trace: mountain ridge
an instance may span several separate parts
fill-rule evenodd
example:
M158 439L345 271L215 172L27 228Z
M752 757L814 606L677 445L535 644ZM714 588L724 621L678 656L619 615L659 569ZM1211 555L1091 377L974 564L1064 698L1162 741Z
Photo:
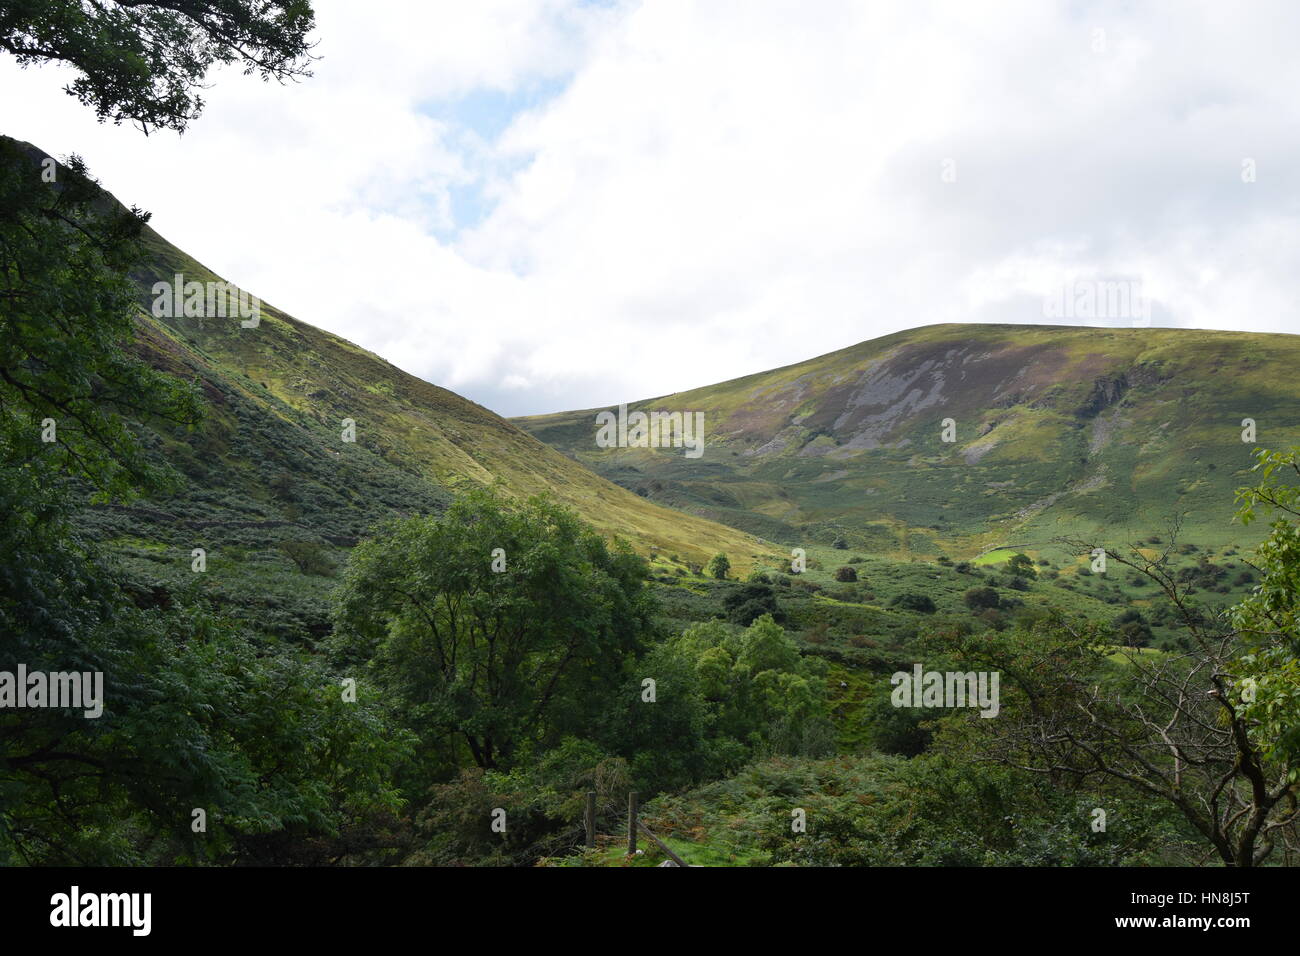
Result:
M146 255L130 276L140 287L134 351L151 365L198 384L207 400L205 420L197 430L135 422L144 443L188 479L177 493L124 505L86 505L82 527L123 561L144 601L166 604L175 590L200 585L231 610L251 606L269 628L300 635L328 633L328 592L349 548L381 520L422 512L441 512L456 493L489 486L517 499L544 493L569 506L606 538L620 537L643 555L670 554L697 566L723 551L740 570L772 556L771 546L733 528L667 509L605 480L479 404L402 370L373 353L261 301L255 326L243 327L240 318L153 314L156 282L227 283L220 277L146 225L140 238ZM4 137L39 176L45 153L33 145ZM211 574L191 574L190 553L204 548ZM345 420L351 420L356 440L345 438ZM105 202L124 207L100 185Z
M1015 535L1045 542L1060 533L1128 528L1147 533L1187 510L1198 533L1227 541L1234 533L1212 529L1196 513L1210 508L1219 527L1231 520L1231 491L1253 463L1252 444L1241 441L1242 419L1256 420L1259 444L1281 446L1300 440L1300 403L1289 383L1300 360L1300 335L1179 329L949 323L917 327L774 369L651 399L628 401L629 412L660 407L705 413L714 452L691 464L652 448L596 449L582 435L600 408L514 418L515 422L614 480L658 500L789 544L844 537L854 546L897 555L978 554ZM1158 515L1161 484L1178 492L1167 497L1167 514ZM954 441L943 442L943 421L952 419ZM1102 504L1099 493L1126 505L1126 512ZM1142 513L1141 529L1126 520Z

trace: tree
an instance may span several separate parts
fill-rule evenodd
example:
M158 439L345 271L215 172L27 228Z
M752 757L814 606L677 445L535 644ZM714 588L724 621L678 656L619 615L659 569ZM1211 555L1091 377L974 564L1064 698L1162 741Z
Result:
M1261 578L1253 593L1232 610L1232 623L1240 636L1244 651L1234 663L1233 673L1238 685L1251 691L1238 705L1253 744L1267 763L1287 767L1288 795L1294 820L1296 798L1300 791L1300 523L1300 485L1280 483L1280 475L1300 475L1300 446L1285 452L1258 451L1255 469L1262 477L1258 484L1238 490L1238 518L1247 525L1254 520L1261 504L1270 508L1276 514L1268 537L1257 550L1255 567Z
M826 710L824 661L802 657L790 636L768 615L761 616L741 632L716 621L695 625L664 646L672 656L692 662L698 677L698 691L708 703L712 714L706 728L715 762L728 764L725 769L735 770L746 753L761 749L790 754L821 755L834 750L834 734Z
M93 182L76 156L57 170L56 185L44 182L41 154L0 136L0 513L0 670L12 672L17 661L49 670L102 673L106 702L98 720L51 708L0 710L0 864L51 863L83 865L190 861L321 862L386 843L380 833L399 804L391 779L408 740L384 722L372 699L344 702L334 676L304 654L237 630L193 600L167 609L134 607L118 570L76 531L72 519L90 490L112 502L174 486L180 478L141 440L151 422L186 427L199 418L198 390L151 369L131 354L138 290L129 279L147 214L121 208ZM0 7L0 45L26 64L61 61L81 72L68 91L106 118L182 130L202 105L193 93L211 63L239 61L280 79L294 74L312 14L306 2L252 4L246 0L86 3L75 0L16 0ZM209 810L206 833L196 834L191 808Z
M716 579L725 580L731 568L730 561L725 553L719 553L712 558L707 566L707 570L710 575Z
M1033 561L1026 555L1022 553L1017 553L1010 558L1007 563L1007 570L1009 574L1019 577L1031 577L1035 575L1035 571Z
M432 746L448 733L460 738L478 767L508 769L521 745L566 729L578 730L595 709L600 688L618 684L623 661L638 652L647 631L651 602L643 584L648 572L644 561L621 544L612 549L572 512L541 497L516 507L486 489L460 497L442 517L422 516L391 523L353 550L336 601L336 631L353 654L370 661L375 680L396 702L403 719ZM493 570L492 553L497 547L505 551L505 571Z
M1153 637L1151 627L1141 612L1136 609L1130 608L1117 616L1114 622L1120 638L1128 647L1145 647L1149 645Z
M170 488L177 478L172 469L147 457L125 416L189 427L199 420L201 404L196 389L156 371L129 353L139 289L127 276L142 256L138 238L149 216L137 211L105 206L104 193L75 156L64 168L58 185L42 183L38 158L7 138L0 138L0 437L7 464L23 464L25 479L46 487L61 483L56 474L88 483L105 498Z
M10 0L0 11L0 47L14 55L22 66L55 62L70 65L79 74L65 90L105 120L135 122L145 133L154 127L181 130L202 111L203 102L198 92L209 70L216 64L242 63L246 73L258 72L264 79L288 80L310 75L305 66L311 59L307 36L314 26L314 14L309 0L106 0L92 3L81 0Z
M105 709L98 719L54 708L3 708L0 717L0 863L122 864L204 860L264 860L277 837L302 854L305 836L325 847L344 830L397 807L390 774L405 744L403 736L384 727L372 703L343 706L334 677L304 655L240 631L188 599L169 609L135 607L121 572L79 533L73 519L89 494L114 503L173 486L180 478L150 451L146 428L152 423L183 429L199 420L197 390L146 365L131 353L138 290L128 279L145 216L111 204L76 159L60 170L57 185L42 182L37 157L0 138L0 514L0 669L101 674ZM206 834L195 835L189 813L196 806L211 811Z
M835 573L835 580L842 583L855 582L859 579L855 568L846 565L837 569Z
M1300 848L1300 623L1296 616L1300 578L1300 486L1281 484L1279 474L1299 471L1300 448L1286 453L1259 451L1260 483L1237 491L1240 519L1248 523L1262 504L1281 513L1257 554L1262 581L1254 594L1223 616L1197 606L1167 559L1176 546L1176 531L1162 554L1150 558L1134 545L1129 554L1107 549L1107 558L1149 578L1167 597L1185 650L1155 655L1120 652L1121 664L1110 660L1114 638L1105 626L1077 627L1060 615L977 641L957 634L943 647L968 666L1002 672L1003 706L998 720L966 722L951 740L957 747L974 748L987 758L1042 775L1060 787L1119 785L1139 795L1158 799L1175 809L1225 865L1243 867L1264 864L1281 844L1289 863ZM1078 550L1093 550L1088 543L1074 542Z
M764 614L769 614L779 621L785 616L779 607L774 589L770 585L754 583L737 587L723 599L723 605L730 620L743 626L747 626Z

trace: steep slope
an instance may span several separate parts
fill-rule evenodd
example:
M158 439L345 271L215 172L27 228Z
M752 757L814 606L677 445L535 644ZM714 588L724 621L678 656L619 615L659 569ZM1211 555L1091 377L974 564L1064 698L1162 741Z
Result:
M140 427L145 440L189 478L184 489L169 499L138 502L129 507L91 506L84 515L87 531L122 556L139 581L143 600L166 602L177 587L202 587L225 599L236 613L252 613L265 626L295 633L325 633L325 593L346 550L377 521L391 516L441 510L457 491L494 485L511 497L550 493L610 538L618 535L642 553L663 552L697 564L724 550L741 569L770 552L772 547L734 529L659 506L598 476L499 416L461 396L405 373L373 354L261 302L257 322L246 328L232 308L230 317L154 316L155 282L225 283L222 279L148 228L146 262L133 277L141 286L137 349L153 365L200 384L209 404L206 421L197 432ZM38 176L44 153L29 144L17 143ZM206 572L192 572L191 551L205 549ZM345 419L351 422L355 440L345 440Z
M1275 447L1300 441L1300 336L1187 330L950 324L909 330L776 370L629 405L629 409L704 412L707 443L701 458L689 459L677 448L597 448L594 409L515 419L533 434L651 499L789 544L835 540L883 554L972 556L995 546L1041 548L1058 537L1087 534L1119 543L1166 530L1177 515L1188 538L1222 546L1257 536L1232 523L1232 489L1245 479L1254 444L1242 442L1242 419L1256 420L1258 444ZM944 442L944 419L953 419L956 441Z
M264 303L257 329L244 329L236 319L145 318L142 336L156 363L199 375L213 399L226 389L212 389L216 383L233 386L264 414L320 432L328 454L336 459L357 452L375 457L399 470L450 491L501 481L509 495L551 494L577 510L601 531L622 536L639 547L673 549L702 558L729 547L743 557L759 553L756 543L723 527L671 512L605 481L494 413L454 393L414 377L349 342L297 320ZM178 273L207 282L222 280L155 235L149 237L157 258L149 271L140 276L143 286ZM344 419L355 422L355 443L340 440Z

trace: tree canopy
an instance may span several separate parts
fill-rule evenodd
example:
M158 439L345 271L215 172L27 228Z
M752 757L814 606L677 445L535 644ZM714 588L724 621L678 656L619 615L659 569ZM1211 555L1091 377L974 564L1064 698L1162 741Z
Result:
M12 53L23 66L59 62L72 66L79 74L65 90L105 120L135 122L144 131L162 127L180 131L203 110L203 101L198 91L213 65L241 63L246 73L259 73L263 78L284 80L307 76L311 45L307 38L315 23L310 0L77 0L9 0L0 7L0 48Z

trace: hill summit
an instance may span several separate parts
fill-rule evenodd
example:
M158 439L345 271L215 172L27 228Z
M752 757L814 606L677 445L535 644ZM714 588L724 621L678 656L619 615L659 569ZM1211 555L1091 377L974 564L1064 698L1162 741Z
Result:
M694 460L671 447L600 447L592 440L596 409L514 419L534 435L647 498L788 544L841 541L848 546L896 556L971 556L997 546L1038 547L1059 537L1086 533L1119 543L1180 523L1193 537L1221 545L1245 534L1231 522L1233 489L1244 482L1256 445L1278 447L1300 441L1300 399L1295 384L1300 361L1300 336L1158 328L948 324L911 329L772 371L627 405L627 411L703 413L707 431L704 453Z

